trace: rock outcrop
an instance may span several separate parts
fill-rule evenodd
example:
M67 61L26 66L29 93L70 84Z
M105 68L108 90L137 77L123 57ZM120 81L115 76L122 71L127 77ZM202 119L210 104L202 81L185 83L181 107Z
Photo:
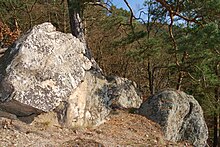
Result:
M194 146L198 147L202 147L206 146L206 141L208 138L208 130L203 116L203 112L198 102L190 95L185 94L184 92L172 90L165 90L160 92L155 95L148 98L141 106L139 110L139 113L156 122L161 126L165 136L167 140L176 141L182 141L186 140L191 142Z
M86 57L86 47L76 38L69 34L58 32L52 24L48 23L44 23L36 26L25 34L10 47L0 59L0 109L7 112L14 114L18 117L34 116L43 112L49 112L53 111L58 114L58 118L60 123L70 126L80 126L97 125L101 123L106 117L109 114L114 96L110 94L112 83L107 81L105 77L101 73L99 68L94 67L94 63L95 61ZM114 87L121 87L115 89L119 89L125 93L131 93L129 99L125 99L125 96L122 96L122 103L126 103L125 107L138 107L141 103L140 96L138 101L133 102L132 94L137 97L136 91L129 88L122 90L122 84L114 83Z

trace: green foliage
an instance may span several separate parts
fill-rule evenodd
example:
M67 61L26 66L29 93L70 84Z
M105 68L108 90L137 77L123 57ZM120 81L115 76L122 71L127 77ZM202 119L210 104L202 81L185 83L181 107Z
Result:
M147 36L147 33L144 31L139 31L137 32L131 32L126 36L120 40L117 41L113 43L114 47L117 46L122 46L133 43L134 42L142 38Z
M200 68L206 76L207 77L207 81L209 81L215 85L216 85L217 81L219 81L217 76L215 72L215 67L220 60L220 56L217 52L219 51L220 42L217 40L220 40L220 33L218 25L215 23L209 23L201 28L199 27L198 27L194 29L190 28L190 32L185 36L179 39L179 47L180 51L186 51L189 53L190 57L189 59L191 63L189 64L194 64L194 68L196 66L200 67Z

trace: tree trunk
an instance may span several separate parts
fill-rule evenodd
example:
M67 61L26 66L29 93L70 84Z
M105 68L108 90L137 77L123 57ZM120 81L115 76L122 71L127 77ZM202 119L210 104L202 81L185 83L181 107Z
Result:
M181 68L179 63L180 62L176 61L177 63L176 64L179 69L179 73L177 83L176 90L180 90L182 85L182 83L184 76L185 72L180 69ZM185 50L183 54L181 61L183 65L185 61L188 57L188 54ZM177 57L176 58L177 60Z
M213 147L220 147L220 116L218 110L219 112L219 108L220 94L220 88L218 87L216 87L215 92L215 102L216 100L215 108L217 112L214 113L214 130L213 139L214 137L213 143Z
M177 83L176 90L179 90L180 92L181 88L183 79L183 73L184 72L180 71L179 72Z
M149 85L149 89L152 96L155 92L154 87L154 72L152 68L152 65L150 59L148 59L148 73Z
M83 5L81 0L67 0L69 14L70 24L71 31L72 35L79 39L84 45L86 50L86 54L85 54L89 59L93 58L91 56L91 53L87 46L86 40L85 39L83 23L81 17L82 19L82 11L83 13L82 7Z
M80 0L67 0L68 6L69 15L70 21L71 32L74 37L75 35L75 37L80 39L81 42L85 43L85 41L83 29L83 24L81 18L82 13Z
M220 147L220 116L219 112L220 113L219 111L220 107L219 109L220 105L219 107L220 99L220 88L217 84L217 87L215 89L215 103L216 101L215 106L214 121L214 134L213 134L214 136L213 147ZM219 68L220 70L219 66L220 68L220 63L219 63L216 65L215 72L218 78L219 76L220 78Z

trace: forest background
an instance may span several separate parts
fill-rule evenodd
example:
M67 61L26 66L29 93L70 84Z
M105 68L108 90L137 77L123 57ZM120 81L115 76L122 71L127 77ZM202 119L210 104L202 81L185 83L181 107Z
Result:
M103 71L105 75L115 75L127 78L136 82L140 90L143 94L144 99L161 90L167 88L174 88L185 92L192 95L198 100L204 111L205 118L209 128L209 144L212 146L219 146L220 122L219 118L220 114L220 0L146 0L142 2L136 2L140 9L134 11L129 2L125 0L121 0L127 10L116 7L112 1L82 0L81 5L82 21L84 25L83 29L88 47L91 51L96 61ZM68 1L64 0L0 0L0 42L1 48L6 48L12 44L17 38L35 25L45 22L51 22L58 30L66 33L71 32L71 27L69 21L69 12Z

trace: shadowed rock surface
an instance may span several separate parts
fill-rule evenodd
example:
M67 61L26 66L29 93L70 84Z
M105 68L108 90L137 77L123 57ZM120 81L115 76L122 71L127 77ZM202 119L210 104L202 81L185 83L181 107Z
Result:
M173 90L164 90L148 98L141 106L139 110L139 113L156 122L161 125L162 129L167 140L175 141L182 141L187 140L191 142L194 146L198 147L202 147L206 146L206 141L208 138L208 129L203 116L203 112L198 102L194 98L193 96L185 94L184 92Z
M98 125L102 123L104 123L103 122L110 111L109 102L109 98L107 94L108 90L107 85L106 87L107 81L103 76L98 76L96 71L90 71L86 72L86 74L82 82L74 91L70 96L68 100L69 106L68 105L67 115L66 113L67 117L66 123L67 121L68 126L89 126Z

